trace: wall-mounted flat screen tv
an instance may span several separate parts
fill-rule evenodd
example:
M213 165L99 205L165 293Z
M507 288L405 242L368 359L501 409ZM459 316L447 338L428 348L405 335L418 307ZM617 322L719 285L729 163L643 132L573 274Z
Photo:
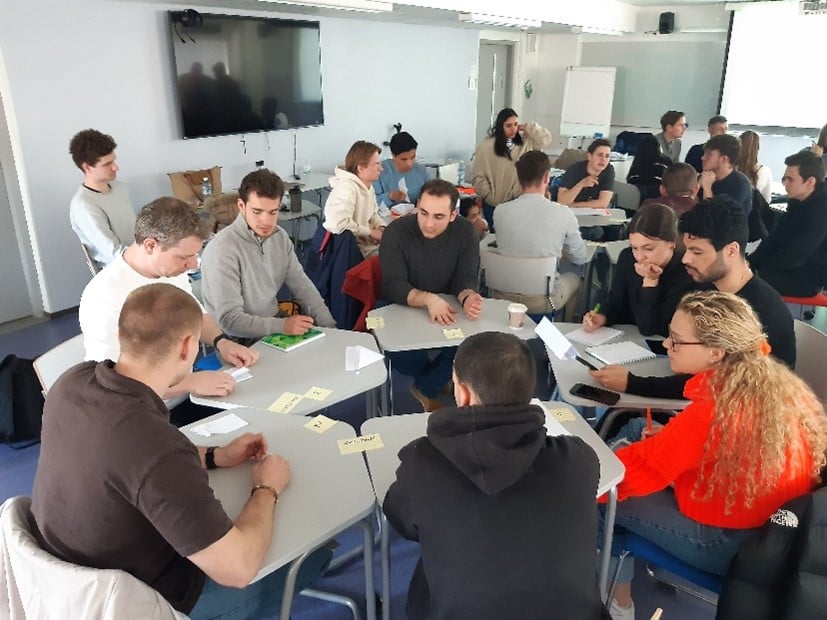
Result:
M200 13L191 11L181 23L181 12L170 12L169 17L175 73L175 86L184 138L191 138L322 125L324 120L322 95L320 33L319 22Z

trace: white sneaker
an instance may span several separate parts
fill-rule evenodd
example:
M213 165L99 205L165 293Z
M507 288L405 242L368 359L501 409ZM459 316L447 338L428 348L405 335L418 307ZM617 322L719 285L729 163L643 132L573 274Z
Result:
M609 612L612 620L635 620L635 612L634 603L629 607L623 607L618 604L615 599L612 599L609 609Z

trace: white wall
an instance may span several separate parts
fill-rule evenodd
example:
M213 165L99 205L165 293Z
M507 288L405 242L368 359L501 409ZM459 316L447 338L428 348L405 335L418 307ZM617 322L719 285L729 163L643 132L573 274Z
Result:
M81 179L68 154L68 142L76 131L90 126L112 134L119 145L120 178L128 185L135 208L171 191L165 172L222 164L224 187L234 187L258 159L264 159L267 166L285 174L292 168L292 131L246 135L246 154L239 136L181 141L173 99L166 10L181 6L111 0L3 0L0 12L0 61L4 61L8 79L0 81L4 97L13 103L21 199L28 216L46 312L54 312L76 305L89 276L68 221L68 204ZM475 30L384 23L345 18L320 18L325 112L325 127L298 130L299 160L311 163L315 172L332 171L356 138L381 142L391 136L393 123L400 121L420 142L420 155L430 159L472 152L476 93L468 88L469 68L477 65L479 33Z

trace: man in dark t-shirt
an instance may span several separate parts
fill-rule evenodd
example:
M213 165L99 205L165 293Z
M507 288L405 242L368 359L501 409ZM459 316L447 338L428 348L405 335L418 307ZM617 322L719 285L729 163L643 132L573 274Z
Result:
M752 195L753 189L747 177L734 169L734 165L738 158L740 149L740 143L737 137L727 134L713 136L704 146L704 154L702 158L703 171L699 177L702 192L701 199L705 200L717 196L725 195L731 197L739 206L747 217L752 207Z
M158 591L176 609L195 618L216 616L235 608L245 609L244 588L259 572L273 534L275 504L291 478L289 464L279 456L268 454L266 441L261 434L245 434L222 447L196 447L169 422L169 413L160 395L190 372L197 352L203 318L201 309L192 296L170 284L156 283L137 288L127 298L121 310L118 325L121 355L118 361L85 362L68 370L52 387L44 408L41 451L34 484L32 510L41 544L53 554L69 562L95 568L125 570ZM235 523L244 522L243 530L229 518L211 490L205 469L234 466L255 459L252 469L252 494ZM209 587L214 608L199 608L199 598ZM277 601L282 591L273 587Z
M574 208L584 207L591 208L609 208L614 189L615 173L614 169L609 162L611 150L610 141L603 139L598 139L593 141L587 149L588 153L586 160L577 162L567 168L560 185L557 198L558 202Z
M392 222L384 232L379 254L382 276L382 298L398 304L425 308L432 322L447 326L453 324L458 309L438 295L445 294L455 296L461 310L470 319L478 318L482 310L482 298L478 292L479 268L479 241L472 224L463 218L457 218L458 193L455 187L444 180L435 179L425 183L421 190L417 215L402 217ZM394 368L415 378L411 391L427 412L444 406L436 396L449 384L455 347L435 351L423 350L402 352L391 355Z

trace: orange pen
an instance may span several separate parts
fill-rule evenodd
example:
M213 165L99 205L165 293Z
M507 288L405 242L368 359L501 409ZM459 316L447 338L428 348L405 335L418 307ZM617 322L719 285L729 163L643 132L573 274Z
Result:
M647 407L646 412L646 426L647 434L651 434L652 428L652 419L651 408Z

